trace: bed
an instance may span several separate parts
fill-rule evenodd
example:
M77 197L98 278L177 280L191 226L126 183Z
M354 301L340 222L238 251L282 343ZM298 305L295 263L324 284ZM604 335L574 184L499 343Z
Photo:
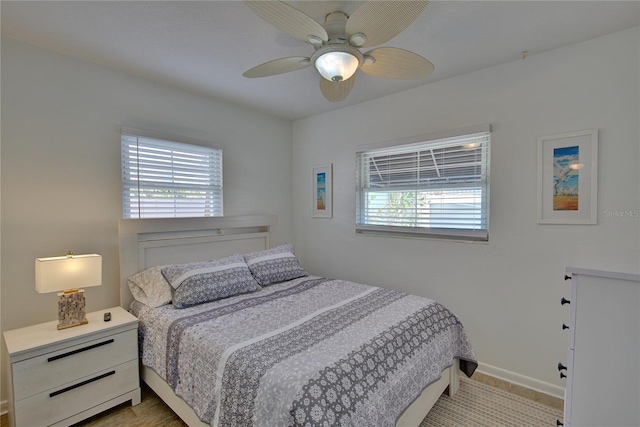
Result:
M309 275L299 264L290 245L278 245L276 217L258 215L209 219L120 220L121 305L140 318L141 378L190 426L269 426L291 425L418 426L445 389L452 396L457 390L460 370L470 376L477 366L472 348L458 319L442 305L432 300L378 287ZM201 274L203 265L213 266L211 271L234 271L234 277L246 277L233 283L247 283L245 267L259 285L212 301L189 300L203 293L177 294L188 285L181 284L173 290L174 304L151 307L133 298L127 279L145 272L162 270L164 275L179 282L193 272ZM281 278L262 266L284 261L292 266Z

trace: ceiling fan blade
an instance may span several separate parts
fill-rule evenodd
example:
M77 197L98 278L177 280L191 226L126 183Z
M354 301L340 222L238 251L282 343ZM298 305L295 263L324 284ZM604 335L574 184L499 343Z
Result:
M353 12L349 18L346 25L346 33L347 39L358 33L364 34L367 37L360 47L367 47L376 46L384 43L397 35L404 30L420 15L427 5L429 0L390 1L369 0Z
M256 78L270 76L294 71L308 67L310 64L308 57L287 57L270 61L259 65L243 73L243 76L249 78Z
M299 40L310 43L309 36L313 36L318 38L325 42L329 39L326 30L312 18L299 10L281 1L271 0L252 0L245 2L255 13L268 22L274 25L282 31Z
M346 80L336 83L328 80L320 76L320 89L323 95L328 101L333 102L339 102L345 99L349 94L354 84L355 79L355 75L350 78Z
M370 56L374 58L375 62L369 66L364 64L359 68L366 74L377 77L406 80L411 79L418 79L426 77L433 72L434 68L433 64L422 56L410 51L398 48L387 47L372 50L365 53L365 57Z

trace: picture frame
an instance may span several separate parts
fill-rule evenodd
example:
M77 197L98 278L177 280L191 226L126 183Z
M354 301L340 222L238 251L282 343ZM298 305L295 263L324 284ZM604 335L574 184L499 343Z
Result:
M313 167L312 172L313 204L312 217L317 218L332 218L332 164Z
M598 145L598 129L586 130L541 137L537 141L537 223L542 224L597 224Z

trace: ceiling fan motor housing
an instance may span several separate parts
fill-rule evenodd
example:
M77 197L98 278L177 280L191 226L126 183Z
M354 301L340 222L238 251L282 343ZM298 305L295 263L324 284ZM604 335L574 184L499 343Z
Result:
M348 14L340 11L336 11L328 14L325 18L325 21L322 25L326 32L327 32L328 38L327 44L343 44L347 42L345 27L348 19Z

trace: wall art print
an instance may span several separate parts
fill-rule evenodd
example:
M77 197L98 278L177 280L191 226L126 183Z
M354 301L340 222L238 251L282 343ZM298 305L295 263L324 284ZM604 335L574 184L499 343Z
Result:
M313 168L312 180L313 186L313 217L322 218L332 218L332 164L319 166Z
M537 212L538 224L597 224L597 172L598 130L590 130L561 134L538 138L538 195Z

